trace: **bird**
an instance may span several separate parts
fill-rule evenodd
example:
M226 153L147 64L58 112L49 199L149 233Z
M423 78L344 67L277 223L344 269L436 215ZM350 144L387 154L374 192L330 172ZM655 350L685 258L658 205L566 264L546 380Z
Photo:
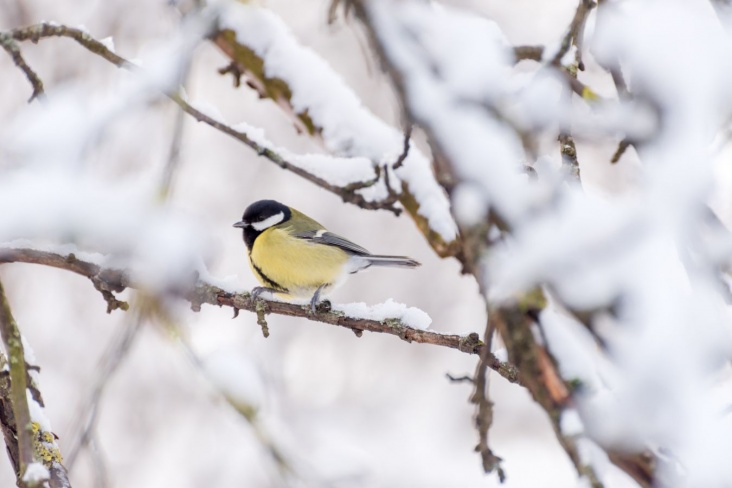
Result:
M310 309L314 314L321 297L330 293L345 281L350 275L374 266L414 268L422 264L406 256L374 255L364 248L328 230L321 224L295 209L274 200L259 200L249 205L244 212L241 220L232 225L242 229L244 242L248 250L249 262L253 273L262 285L251 290L255 300L261 293L268 292L298 298L310 298Z

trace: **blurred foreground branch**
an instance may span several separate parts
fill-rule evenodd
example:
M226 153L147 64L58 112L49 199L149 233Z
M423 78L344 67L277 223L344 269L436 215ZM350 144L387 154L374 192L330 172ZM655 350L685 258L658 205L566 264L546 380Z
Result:
M341 197L344 201L369 210L384 209L398 215L402 211L396 204L397 196L391 194L383 200L371 201L364 198L357 190L372 185L371 180L360 184L341 187L333 184L297 166L272 149L259 144L245 133L237 130L197 109L187 102L181 94L176 91L169 91L164 93L185 112L194 117L197 121L202 122L219 131L236 139L279 166ZM141 73L142 68L115 53L103 43L97 40L84 30L63 25L45 22L4 32L0 31L0 41L3 45L16 46L15 41L31 41L35 43L42 39L52 37L64 37L72 39L93 53L103 58L118 67ZM42 83L38 77L29 77L34 88L34 94ZM16 63L28 75L23 65ZM18 57L21 52L16 49Z
M576 439L562 433L561 418L565 408L572 403L571 388L562 378L556 362L535 332L541 330L540 313L546 306L547 300L541 287L525 291L512 302L493 307L488 299L487 282L481 262L491 246L490 229L496 230L496 234L512 232L510 215L501 214L501 208L489 208L486 220L470 226L460 225L461 248L456 257L462 262L464 272L474 275L489 312L489 323L484 341L488 343L494 327L499 332L506 346L509 360L522 373L523 384L547 414L558 440L577 470L595 488L603 486L591 460L582 455ZM454 186L462 182L470 183L470 175L461 174L458 169L462 153L454 148L442 135L441 114L423 110L412 91L414 86L432 86L445 97L455 97L440 78L440 60L413 49L412 39L420 36L401 22L398 8L387 2L368 2L364 0L351 0L351 7L357 19L362 23L373 46L393 84L404 108L426 133L444 175L438 175L438 181L451 181ZM480 439L479 446L485 471L496 470L502 478L499 460L488 447L487 430L492 420L492 410L480 379L480 364L475 377L476 391L472 399L477 405L476 424ZM617 454L608 449L611 460L645 488L654 485L654 460L643 453ZM577 67L581 65L580 43L582 27L594 3L589 0L580 0L577 11L565 37L560 51L553 62L558 65L573 44L577 49L575 60ZM563 155L571 156L572 177L579 179L578 166L573 141L563 141ZM517 56L527 59L541 58L541 51L537 49L516 51ZM569 88L585 97L587 89L572 76ZM452 114L470 121L473 114L467 111ZM564 153L565 147L572 150L571 155ZM402 29L410 34L398 36Z
M2 358L9 368L0 372L0 422L8 454L16 474L18 486L22 488L31 488L45 486L52 488L61 488L70 487L65 467L61 463L61 458L52 433L44 431L39 423L33 422L28 404L29 400L42 404L40 393L28 376L23 343L20 332L14 319L2 285L0 282L0 333L7 356Z

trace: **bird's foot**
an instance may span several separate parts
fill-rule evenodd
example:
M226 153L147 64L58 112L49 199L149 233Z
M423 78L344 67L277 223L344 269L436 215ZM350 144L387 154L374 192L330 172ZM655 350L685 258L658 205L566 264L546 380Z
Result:
M321 285L316 291L313 296L310 302L310 305L311 311L314 315L317 311L318 305L321 291L325 288L326 285ZM327 303L330 305L330 302Z
M251 294L252 299L254 300L258 299L261 294L267 292L274 294L279 292L280 291L272 288L264 287L259 286L252 289Z

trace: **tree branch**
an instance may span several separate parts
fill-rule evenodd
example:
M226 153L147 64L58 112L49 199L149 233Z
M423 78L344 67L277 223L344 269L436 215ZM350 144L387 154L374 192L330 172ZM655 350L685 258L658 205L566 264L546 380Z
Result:
M66 470L61 461L61 456L52 433L44 431L38 423L32 421L28 403L28 396L43 407L42 397L28 373L30 367L26 365L24 348L20 332L14 319L1 282L0 284L0 333L7 355L7 359L0 353L4 363L9 366L9 371L0 371L0 422L8 454L15 471L18 486L22 488L33 488L43 486L51 488L70 488ZM34 463L40 463L47 470L48 480L43 480L25 476L28 467Z
M582 61L581 51L582 45L582 37L587 19L591 11L596 5L595 0L580 0L574 16L558 50L551 63L557 67L561 66L561 62L564 55L568 52L572 45L576 46L577 52L575 55L575 60L580 71L584 71L584 65Z
M570 398L569 389L561 377L548 352L534 337L533 330L538 318L538 312L546 306L546 299L540 287L519 295L515 304L497 307L490 311L490 319L495 324L507 348L510 362L516 365L522 376L523 382L536 402L546 411L559 441L580 475L585 475L594 488L602 485L592 466L588 465L581 457L575 440L562 434L560 420L563 409ZM387 37L382 37L371 15L369 4L366 0L351 0L355 16L362 22L378 56L394 84L401 102L407 111L414 111L409 102L407 77L409 73L399 65L397 57L392 58L388 55L395 48L387 45ZM461 228L461 248L457 256L463 264L463 271L474 275L481 291L483 291L485 281L478 263L491 246L486 237L491 226L511 230L499 224L502 217L491 210L486 221L472 229ZM449 173L448 179L455 185L461 182L453 167L453 163L435 141L439 141L429 120L418 119L431 142L444 170ZM560 60L569 48L573 39L578 38L587 15L595 3L590 0L580 0L580 4L565 39L568 44L565 51L554 60ZM595 95L565 69L560 68L570 80L570 88L585 98L591 98ZM653 467L646 462L642 452L626 456L644 466L648 466L647 472L653 472ZM490 411L479 400L477 416L489 421ZM484 450L484 460L494 461L489 450ZM484 427L477 425L482 440ZM487 293L481 293L488 307ZM538 54L538 50L531 50L532 54ZM623 470L627 465L619 465Z
M341 197L344 202L350 203L369 210L387 210L398 216L401 212L401 208L396 205L398 198L392 195L381 201L368 201L355 189L336 186L319 177L308 172L287 160L274 151L257 143L246 134L236 130L224 123L216 120L193 107L177 92L164 93L184 111L195 118L198 122L203 122L215 129L236 139L279 166ZM42 39L52 37L66 37L74 40L93 53L103 58L118 67L137 72L141 71L140 67L113 52L102 43L95 39L83 30L62 25L45 23L41 23L26 27L14 29L8 32L0 32L0 40L4 37L12 41L31 41L35 43Z
M387 319L380 321L346 316L340 312L330 310L327 302L321 303L316 313L311 312L309 306L283 302L255 299L248 292L234 293L223 289L199 279L188 291L178 296L191 302L191 306L194 311L199 311L202 304L231 307L235 310L245 310L254 313L281 315L304 318L308 320L346 328L356 331L364 331L389 334L408 342L428 344L454 349L469 354L480 354L484 347L477 333L463 335L442 333L414 328L402 323L396 319ZM66 254L30 249L0 248L0 263L33 263L67 270L86 277L95 282L102 282L105 289L119 292L127 288L137 287L126 270L107 268L98 264L81 260L72 253ZM512 383L522 384L522 379L519 373L512 365L502 362L490 352L487 361L488 366Z
M31 419L26 394L27 382L25 364L25 356L22 342L18 328L13 316L3 288L0 282L0 333L8 357L10 376L10 400L15 421L18 450L18 462L16 474L20 485L26 486L22 479L28 466L34 462L31 432Z
M17 44L12 38L5 33L0 32L0 44L3 48L10 56L15 64L25 75L32 87L33 91L31 96L28 101L29 103L36 99L42 100L44 97L44 93L43 82L35 72L27 63L23 57Z

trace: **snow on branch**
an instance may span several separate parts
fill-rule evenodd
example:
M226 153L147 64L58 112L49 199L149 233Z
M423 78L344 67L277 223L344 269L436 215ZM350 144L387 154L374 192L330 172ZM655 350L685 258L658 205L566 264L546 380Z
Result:
M390 183L400 196L399 200L439 255L453 255L456 251L456 229L444 191L435 180L428 158L417 147L412 147L399 166L395 164L402 152L403 138L402 132L386 124L366 108L357 96L322 58L298 42L281 19L267 9L226 0L215 3L215 8L220 9L222 30L213 37L214 42L238 67L232 71L245 74L249 83L257 89L261 96L271 98L296 118L308 133L322 136L327 147L339 155L365 157L379 166L394 166L395 181Z
M428 2L352 1L352 6L367 28L404 101L471 194L472 215L488 206L509 222L510 239L478 243L476 255L489 254L489 301L512 362L523 372L529 389L556 423L570 398L577 403L586 434L605 450L610 459L643 486L723 486L730 475L729 463L705 450L704 445L730 446L730 427L711 381L729 362L732 339L718 268L728 266L730 238L713 237L705 210L716 188L708 146L731 111L728 86L732 77L727 41L714 16L687 2L605 2L593 28L593 56L606 67L624 98L628 87L611 71L632 73L631 96L652 106L657 119L637 149L644 165L642 182L635 191L620 195L592 195L573 185L558 186L540 211L535 208L540 187L510 176L521 160L514 134L508 131L499 109L512 101L504 87L507 61L484 51L505 50L499 34L490 42L476 42L498 27L487 21ZM538 310L555 307L565 314L567 308L588 311L590 328L606 322L613 375L608 396L594 390L573 390L578 361L577 348L547 336L577 336L565 323L550 323L549 315L537 314L530 325L518 311L533 294L545 297ZM534 59L540 56L567 71L582 67L583 31L596 2L581 0L558 51L518 50L514 54ZM554 423L560 441L580 473L586 474L593 461ZM526 101L527 114L544 114L553 109L546 101L565 90L563 82L542 97ZM552 395L552 387L541 374L551 370L556 386L567 389L564 395ZM565 154L576 169L576 149L564 137ZM629 136L633 120L627 119L618 132ZM465 41L446 46L463 34ZM635 454L617 457L620 450ZM573 124L581 125L570 110ZM479 67L493 61L491 69Z
M364 171L364 158L330 158L326 156L298 156L287 153L285 158L278 150L282 150L259 138L256 140L248 135L253 133L253 129L247 126L247 130L238 130L211 116L187 102L183 96L174 90L166 90L166 95L186 112L197 120L238 140L279 166L298 175L327 190L338 195L345 201L367 209L380 209L389 210L397 215L402 211L396 204L396 193L392 191L389 183L387 170L379 166L370 168L370 174ZM145 70L114 52L104 43L95 39L87 32L81 29L50 23L42 23L1 33L0 40L4 39L35 42L48 37L66 37L74 40L93 53L100 56L118 67L124 68L146 76ZM372 187L377 190L380 186L382 190L371 194L384 196L380 200L375 197L368 198L362 194ZM328 178L334 166L338 166L338 183L331 182ZM343 184L344 177L348 183Z

